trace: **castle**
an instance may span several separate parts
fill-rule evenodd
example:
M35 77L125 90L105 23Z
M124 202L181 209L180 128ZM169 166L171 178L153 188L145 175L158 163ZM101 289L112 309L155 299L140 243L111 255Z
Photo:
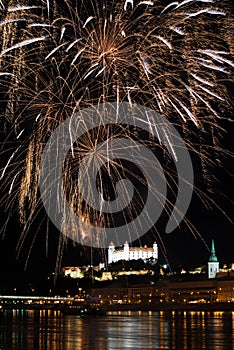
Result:
M143 247L130 247L127 241L126 241L122 248L116 248L113 242L109 243L108 254L108 264L114 263L123 260L128 261L141 259L146 262L148 259L152 259L154 262L158 261L158 246L156 242L154 242L153 247L147 247L146 245ZM215 252L214 241L212 239L211 251L209 260L207 265L208 269L208 279L212 279L214 280L218 278L228 276L233 274L234 270L234 265L233 263L232 268L228 270L226 265L226 267L222 269L219 269L219 264L218 259ZM65 276L69 276L72 278L83 278L85 274L91 266L84 266L82 267L65 267L61 270ZM99 263L99 266L92 266L93 269L97 271L101 271L104 269L102 277L102 280L112 280L111 272L106 272L106 263ZM187 272L192 273L202 273L202 269L200 268ZM131 271L132 273L141 275L143 271ZM124 272L123 271L117 273L120 275ZM187 273L183 269L181 273Z
M122 260L126 260L127 261L132 260L136 260L141 259L145 261L148 259L153 258L154 260L158 260L158 246L156 242L154 242L153 247L147 247L146 245L143 247L129 247L129 245L127 241L126 241L123 247L118 249L116 249L113 242L112 241L109 245L108 252L108 264Z
M153 247L147 247L146 245L143 247L129 247L127 240L123 247L116 249L114 244L112 241L109 245L108 252L108 264L114 263L124 259L126 261L142 259L146 262L147 259L153 258L155 261L158 260L158 246L156 242L154 242ZM208 263L208 278L211 279L215 278L217 273L219 272L219 263L217 257L215 253L214 240L212 240L211 254Z

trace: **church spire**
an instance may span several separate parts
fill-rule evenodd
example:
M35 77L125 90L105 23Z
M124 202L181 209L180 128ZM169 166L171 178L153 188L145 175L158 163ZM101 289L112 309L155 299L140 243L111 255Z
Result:
M217 273L219 272L219 264L215 251L214 240L212 240L211 249L211 254L208 263L208 278L215 278Z
M209 262L216 262L218 261L215 251L214 240L212 240L211 253L210 257Z

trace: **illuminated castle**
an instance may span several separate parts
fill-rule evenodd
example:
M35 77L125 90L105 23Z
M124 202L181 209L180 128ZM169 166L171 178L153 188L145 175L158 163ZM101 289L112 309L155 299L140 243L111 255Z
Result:
M158 258L158 246L156 242L154 242L153 247L147 247L146 245L143 247L129 247L129 245L127 241L126 241L123 247L123 248L116 249L113 242L112 241L109 245L108 252L108 264L119 261L120 260L136 260L141 259L145 261L150 258L152 258L155 260L159 259Z

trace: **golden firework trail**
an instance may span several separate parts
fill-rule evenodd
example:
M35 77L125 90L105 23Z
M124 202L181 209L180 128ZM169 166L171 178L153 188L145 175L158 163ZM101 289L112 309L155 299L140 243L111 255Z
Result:
M230 1L208 0L189 0L179 1L155 0L149 1L127 0L114 0L14 1L0 0L0 28L1 34L0 61L1 109L5 128L15 135L15 145L0 174L2 183L8 190L8 206L12 207L12 199L17 200L21 222L25 225L22 241L29 223L41 206L38 193L41 157L45 144L53 132L61 123L87 107L108 102L127 102L132 106L137 104L146 106L159 113L180 130L186 143L187 148L200 158L205 179L209 184L212 177L209 171L215 163L218 153L222 151L219 139L222 135L224 113L231 108L230 86L234 64L231 58L233 51L233 21ZM150 137L141 139L140 131L123 126L115 127L106 126L103 119L103 125L89 133L85 133L79 141L71 139L71 153L64 165L64 182L66 186L66 197L74 211L84 216L85 220L94 221L101 225L113 219L102 216L102 210L98 213L85 206L79 195L74 175L81 159L93 150L99 142L106 142L106 174L111 174L114 186L127 170L122 163L108 156L111 140L120 134L128 138L135 138L157 151L161 150L166 157L167 152L164 148L159 136L157 142ZM107 196L103 184L105 178L100 173L99 188L101 198ZM165 170L172 183L176 182L169 166L165 165ZM147 118L145 121L151 129L157 131L159 127ZM164 131L172 152L176 157L170 135ZM173 204L169 203L167 210L170 211ZM85 119L79 122L85 124Z

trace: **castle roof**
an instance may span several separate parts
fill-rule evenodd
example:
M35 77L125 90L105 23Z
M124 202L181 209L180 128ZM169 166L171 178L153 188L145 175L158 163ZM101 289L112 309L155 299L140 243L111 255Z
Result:
M129 251L141 251L148 252L152 252L155 250L151 247L133 247L129 248ZM115 249L114 253L117 252L115 253L119 252L123 252L125 250L122 248L118 248L120 249Z
M133 247L128 250L132 251L153 251L153 248L151 247Z
M143 246L145 247L129 247L129 251L132 252L136 251L137 252L141 251L146 252L154 252L154 247L147 247L147 245ZM120 247L122 248L116 248L113 253L122 252L124 251L124 247ZM115 247L114 243L111 241L109 245L109 247ZM126 241L124 245L124 246L129 245L127 241ZM154 242L154 245L158 243Z

